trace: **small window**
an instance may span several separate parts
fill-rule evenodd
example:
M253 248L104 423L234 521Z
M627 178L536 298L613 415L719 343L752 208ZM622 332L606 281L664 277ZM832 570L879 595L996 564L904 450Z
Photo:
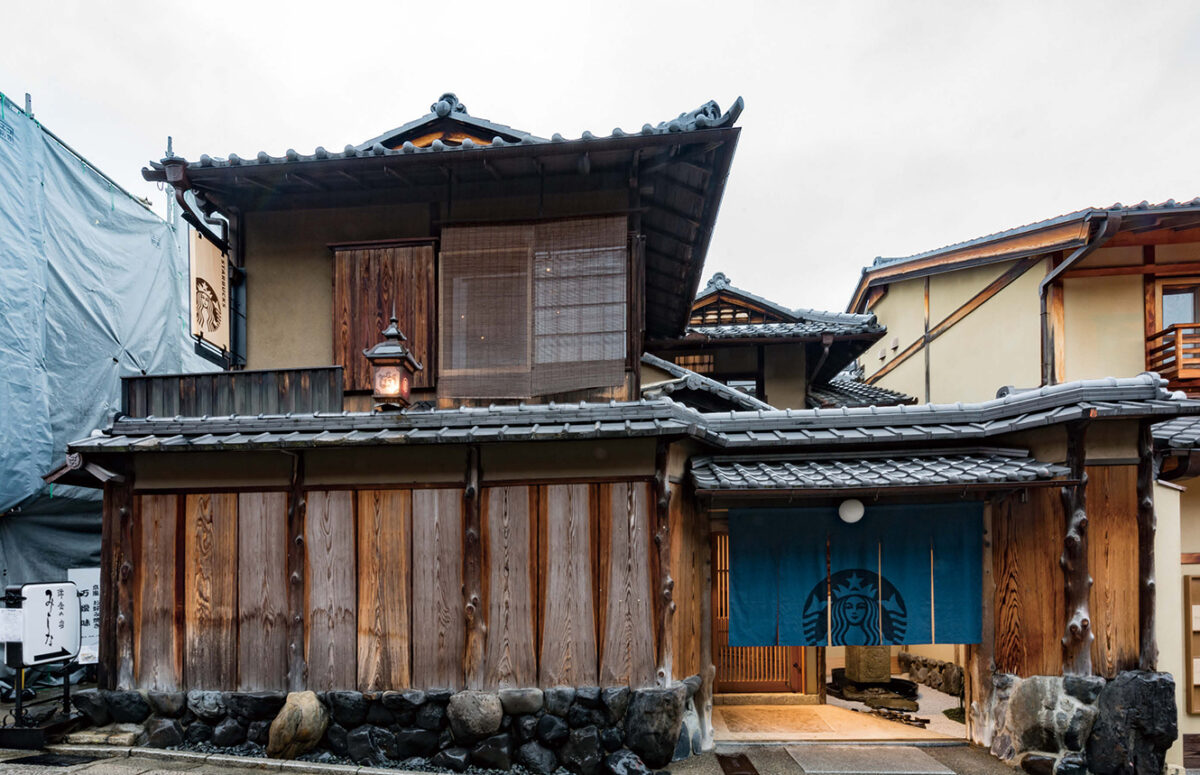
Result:
M696 354L694 355L681 355L675 356L674 361L677 365L703 375L711 375L715 370L714 354Z
M1174 325L1187 324L1194 324L1200 321L1200 287L1194 286L1164 288L1162 297L1163 323L1163 329L1168 328Z

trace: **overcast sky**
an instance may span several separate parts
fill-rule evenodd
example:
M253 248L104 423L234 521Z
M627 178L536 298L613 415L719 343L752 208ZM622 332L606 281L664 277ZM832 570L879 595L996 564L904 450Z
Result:
M794 307L844 309L862 267L878 255L906 255L1089 206L1200 197L1200 2L736 2L378 3L89 1L6 3L0 55L0 89L19 105L30 91L36 118L118 182L162 208L163 195L140 178L140 167L163 154L168 133L183 157L342 148L424 114L441 93L454 90L472 114L543 135L640 129L715 99L724 108L744 96L743 131L704 274L724 270L737 285Z

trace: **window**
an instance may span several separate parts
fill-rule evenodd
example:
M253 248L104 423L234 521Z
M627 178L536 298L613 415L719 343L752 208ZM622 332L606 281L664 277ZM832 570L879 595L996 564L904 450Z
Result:
M418 389L434 387L435 381L432 346L433 333L434 252L431 244L334 249L334 310L333 341L334 363L343 366L344 389L348 391L371 390L372 384L369 364L361 352L380 341L382 330L387 326L394 305L400 326L416 359L423 367L414 377L413 388Z
M624 378L627 335L627 286L628 256L626 226L623 217L516 226L456 227L443 231L441 262L443 392L451 396L465 398L523 398L619 384Z
M712 375L715 371L714 354L694 354L692 355L679 355L674 357L674 362L678 365L702 375Z
M1200 321L1200 288L1193 286L1186 287L1164 287L1162 295L1162 325L1164 329L1174 325L1183 324L1194 324Z

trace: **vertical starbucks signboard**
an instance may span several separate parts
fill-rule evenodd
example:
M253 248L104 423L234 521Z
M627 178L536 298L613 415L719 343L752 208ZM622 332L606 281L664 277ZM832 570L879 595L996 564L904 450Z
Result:
M227 261L219 249L203 238L193 229L189 229L191 316L191 332L193 336L222 351L228 351L230 344L230 318Z

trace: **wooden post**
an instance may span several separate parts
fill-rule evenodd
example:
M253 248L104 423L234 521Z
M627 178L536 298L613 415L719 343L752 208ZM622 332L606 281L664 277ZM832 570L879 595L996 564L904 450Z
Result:
M700 608L700 665L702 685L696 697L696 706L700 716L702 733L702 749L709 750L713 744L712 712L714 691L715 669L713 662L713 594L711 536L711 516L708 510L693 500L692 517L696 521L697 545L702 548L702 562Z
M306 514L306 495L303 489L304 473L304 461L301 453L295 453L288 501L286 535L287 545L287 622L288 664L287 685L290 692L301 691L307 687L308 673L305 649L305 584L306 562L305 532Z
M115 629L116 651L115 689L131 689L134 685L134 614L133 609L134 591L134 524L137 518L138 506L133 494L132 476L129 476L125 484L114 487L115 499L113 513L118 522L119 544L116 560L117 565L116 616Z
M656 527L654 538L658 553L658 589L661 600L661 614L658 624L658 650L657 685L661 687L670 686L673 680L673 665L672 620L676 606L673 597L674 580L671 576L671 529L669 508L671 496L667 470L669 442L661 440L656 445L654 499L656 514Z
M123 520L122 508L128 513L130 505L130 490L125 482L109 481L104 484L103 492L101 552L101 592L98 602L99 628L98 686L103 689L115 689L119 667L117 637L119 574L122 561L120 540Z
M1064 675L1092 675L1091 646L1094 639L1090 621L1089 602L1092 579L1089 572L1087 531L1088 523L1086 508L1086 422L1076 422L1067 426L1067 464L1076 483L1062 487L1061 496L1066 524L1066 531L1060 564L1064 572L1067 622L1062 640Z
M483 681L486 628L482 606L482 585L481 502L480 482L481 478L479 447L468 447L465 478L463 520L463 588L466 635L463 662L466 687L474 689L482 688Z
M1156 619L1155 612L1156 599L1155 552L1156 517L1153 492L1157 471L1151 422L1143 419L1139 425L1137 491L1138 513L1139 631L1139 666L1141 670L1154 671L1157 667Z

